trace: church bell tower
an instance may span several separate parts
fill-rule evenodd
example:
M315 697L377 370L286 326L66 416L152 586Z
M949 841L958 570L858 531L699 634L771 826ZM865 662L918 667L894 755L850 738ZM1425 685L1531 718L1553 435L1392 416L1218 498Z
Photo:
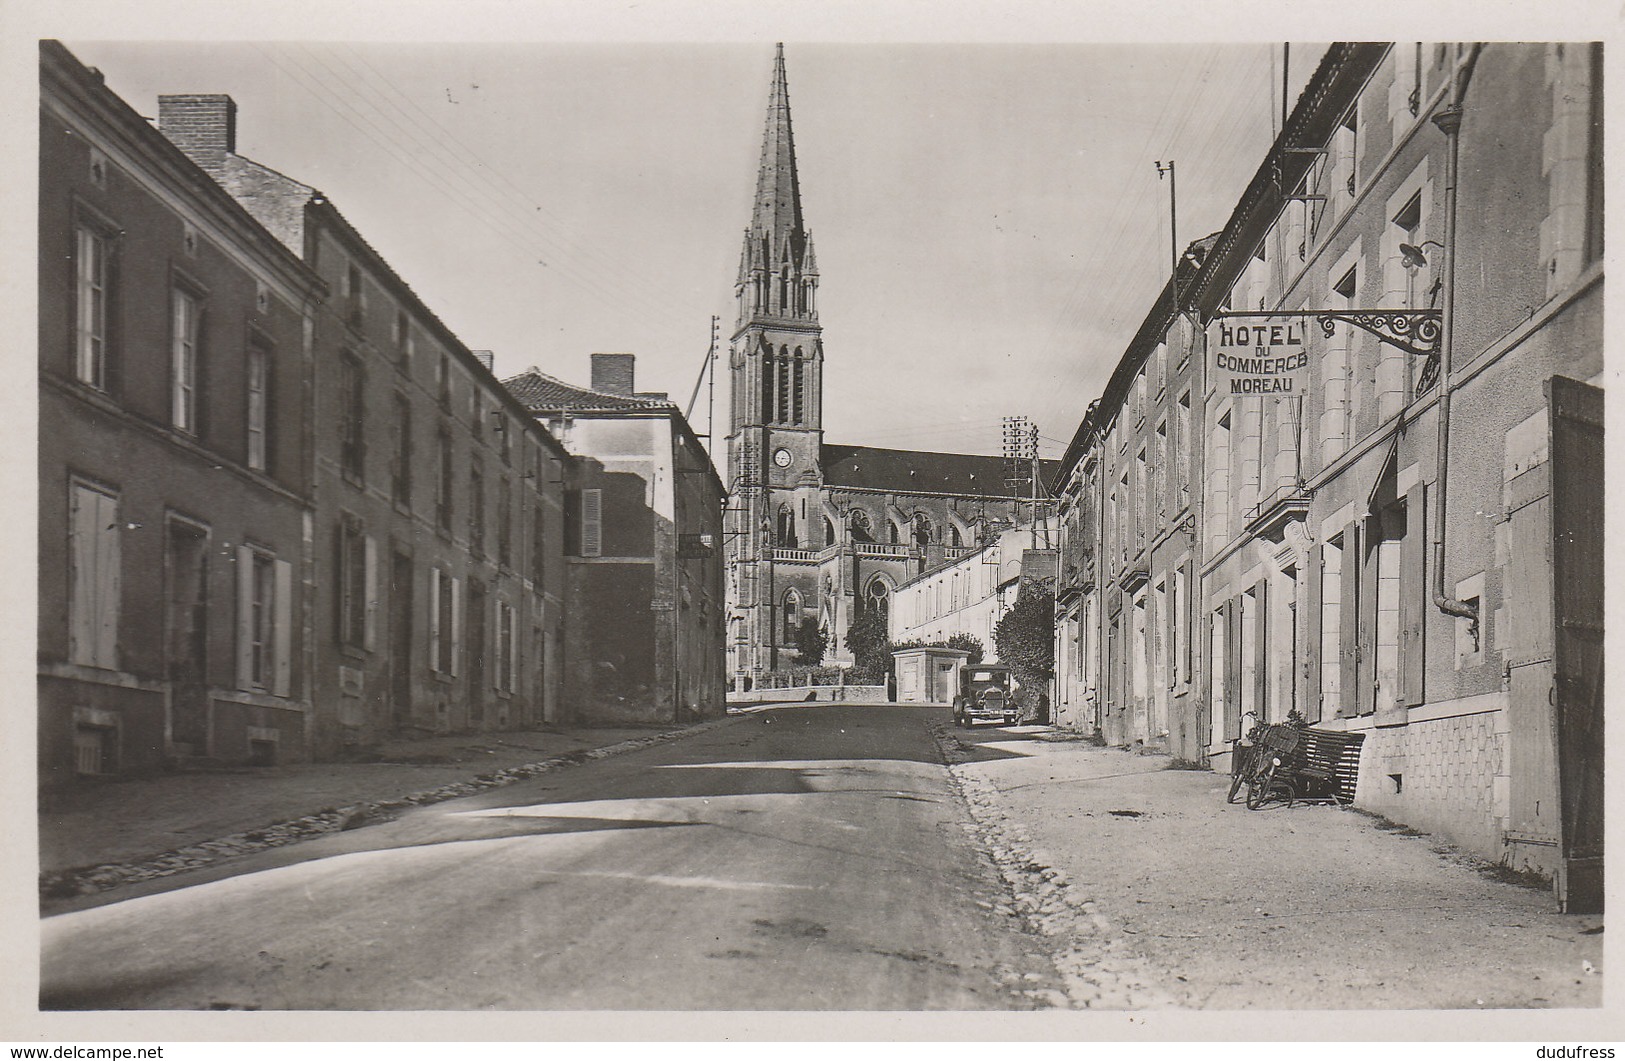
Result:
M816 299L818 276L813 243L802 217L783 46L776 49L751 221L746 229L735 288L737 315L729 353L731 404L728 456L730 485L728 551L730 607L730 669L737 675L788 666L784 653L789 639L779 610L773 549L819 550L825 544L820 471L823 354Z

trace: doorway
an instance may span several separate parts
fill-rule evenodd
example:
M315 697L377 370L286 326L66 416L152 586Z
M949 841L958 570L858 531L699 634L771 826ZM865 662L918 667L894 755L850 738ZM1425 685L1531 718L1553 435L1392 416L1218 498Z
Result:
M177 750L186 755L209 755L207 672L207 530L196 524L171 518L165 524L164 573L166 584L164 615L164 674L171 687L171 741L186 748Z

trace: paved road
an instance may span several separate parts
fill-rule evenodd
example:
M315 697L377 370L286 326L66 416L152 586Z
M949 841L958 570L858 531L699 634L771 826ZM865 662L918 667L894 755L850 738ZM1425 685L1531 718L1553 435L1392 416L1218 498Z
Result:
M114 901L46 919L43 928L43 1009L1030 1009L1057 978L1038 941L986 906L999 899L997 877L970 845L963 810L927 725L940 709L830 705L763 712L684 740L561 771L474 797L418 809L398 818L125 893Z

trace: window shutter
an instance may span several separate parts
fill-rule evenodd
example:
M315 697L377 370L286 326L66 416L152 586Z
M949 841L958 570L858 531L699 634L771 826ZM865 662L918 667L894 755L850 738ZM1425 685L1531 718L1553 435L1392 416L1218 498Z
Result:
M1406 494L1406 534L1401 550L1400 602L1402 693L1406 705L1415 706L1424 702L1424 617L1428 593L1425 555L1426 513L1425 500L1426 486L1419 482Z
M1240 662L1240 615L1239 598L1232 598L1224 603L1222 611L1225 628L1224 649L1225 657L1221 664L1224 668L1223 705L1225 716L1225 736L1228 741L1242 736L1240 700L1241 673Z
M69 530L70 573L69 626L69 659L75 663L88 664L94 662L96 612L95 579L98 506L95 493L76 486L71 490Z
M581 518L582 522L581 555L585 557L597 557L602 555L602 489L586 489L581 492Z
M292 601L292 565L289 561L275 560L274 565L273 664L273 694L280 697L287 697L291 695Z
M462 604L461 579L451 578L449 588L451 599L451 614L452 626L449 652L448 671L454 677L459 675L462 640Z
M441 620L440 598L442 577L439 568L431 568L429 580L428 649L429 669L434 672L441 672L441 646L442 632L440 628Z
M238 545L235 558L237 570L237 688L247 690L253 688L252 659L254 568L254 553L248 546Z
M366 536L364 540L364 628L363 647L370 651L375 650L377 639L378 591L377 566L377 542L374 536Z
M1341 642L1338 717L1353 717L1357 715L1363 698L1358 687L1360 671L1360 602L1359 598L1360 572L1363 566L1358 522L1348 524L1343 533L1343 543L1341 587Z
M1258 584L1256 593L1257 613L1255 624L1254 700L1260 720L1284 721L1284 712L1277 718L1268 701L1270 664L1270 641L1269 632L1271 617L1269 583L1267 579Z
M1303 682L1304 693L1305 717L1310 723L1319 723L1323 717L1320 649L1322 624L1323 545L1317 542L1310 547L1306 569L1307 586L1305 615L1308 621L1298 623L1303 653L1302 674L1294 678Z
M504 672L507 664L506 653L508 648L503 623L504 604L493 594L493 601L490 613L491 629L494 633L494 646L497 665L491 669L490 682L492 691L502 692L504 688Z
M96 500L94 580L95 590L95 638L94 655L96 665L117 670L117 629L121 598L120 527L116 500L104 494L92 493Z

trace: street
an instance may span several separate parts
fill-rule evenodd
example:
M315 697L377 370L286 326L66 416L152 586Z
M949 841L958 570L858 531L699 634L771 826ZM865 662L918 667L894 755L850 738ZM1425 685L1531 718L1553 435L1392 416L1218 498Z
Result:
M1225 803L1226 776L1171 768L1169 758L1101 747L1045 726L954 728L943 708L810 704L765 708L688 735L300 843L70 901L43 922L43 1009L613 1010L1454 1009L1586 1008L1600 1004L1603 960L1601 916L1559 915L1548 891L1520 885L1424 835L1358 812L1304 805L1255 811Z
M762 713L681 741L564 771L168 881L162 891L49 918L43 926L42 1008L325 1009L1006 1009L1031 1007L1051 991L1055 973L1036 942L991 909L1000 883L975 853L928 722L941 713L920 708L830 707Z

